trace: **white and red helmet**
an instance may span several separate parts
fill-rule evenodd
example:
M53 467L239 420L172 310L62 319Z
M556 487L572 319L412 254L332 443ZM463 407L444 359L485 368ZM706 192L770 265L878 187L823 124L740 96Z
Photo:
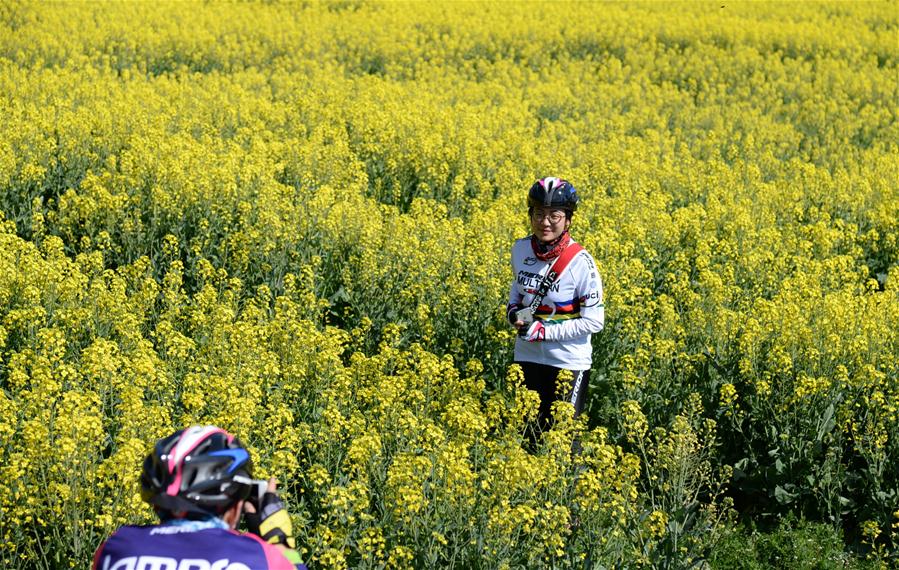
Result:
M153 450L145 459L141 479L142 499L166 512L182 512L208 514L221 514L239 500L246 499L250 490L249 486L234 481L235 476L251 479L252 465L249 453L237 438L224 430L214 426L195 426L179 431L157 442Z

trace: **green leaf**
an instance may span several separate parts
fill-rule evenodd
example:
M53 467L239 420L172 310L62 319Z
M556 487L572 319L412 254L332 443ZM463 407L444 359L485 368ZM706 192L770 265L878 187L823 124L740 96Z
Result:
M778 485L775 489L775 493L774 494L777 501L781 504L788 504L794 502L798 496L798 494L789 492L782 487L783 486Z
M834 416L834 406L832 402L825 411L818 425L818 429L816 437L816 442L821 442L825 434L826 434L832 430L835 423Z

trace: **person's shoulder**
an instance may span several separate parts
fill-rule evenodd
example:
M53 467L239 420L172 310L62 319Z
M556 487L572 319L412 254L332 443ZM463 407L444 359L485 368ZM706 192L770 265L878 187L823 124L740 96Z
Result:
M194 529L177 525L156 524L152 525L125 525L118 528L110 535L108 540L123 541L138 541L142 540L190 535L192 540L203 541L224 541L243 540L244 534L229 529L215 528Z
M530 247L531 240L531 236L527 236L520 238L516 239L513 243L513 248L526 246Z
M522 238L517 239L513 242L512 251L513 255L522 256L520 255L525 255L532 251L531 240L529 236Z
M583 244L581 244L575 241L571 241L571 245L577 244L582 249L574 256L573 262L579 264L585 264L591 268L595 268L595 261L593 257Z
M157 529L164 528L160 525L124 525L119 527L109 535L112 537L120 536L125 537L148 534Z

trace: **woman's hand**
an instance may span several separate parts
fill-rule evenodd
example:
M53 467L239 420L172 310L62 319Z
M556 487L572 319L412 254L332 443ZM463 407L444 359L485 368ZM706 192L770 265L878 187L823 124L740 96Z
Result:
M541 342L545 340L545 327L540 320L532 322L527 328L519 328L519 335L527 341L530 342Z
M525 308L521 305L516 303L511 304L507 305L507 319L512 326L517 330L522 330L520 329L526 325L522 320L518 318L517 313L520 309Z
M293 534L292 523L285 506L277 494L277 483L275 478L270 478L268 482L267 490L258 509L248 501L244 503L244 516L247 523L248 530L272 544L279 544L291 549L295 547L295 540Z

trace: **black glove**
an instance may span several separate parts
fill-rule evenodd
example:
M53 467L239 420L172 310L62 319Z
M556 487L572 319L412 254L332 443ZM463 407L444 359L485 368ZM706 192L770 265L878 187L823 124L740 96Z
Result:
M273 544L281 544L290 548L295 548L295 540L293 535L292 522L284 504L275 492L266 492L258 505L253 503L256 510L255 514L246 512L244 516L249 532L257 535L267 542Z
M514 326L514 325L517 320L516 312L524 307L521 305L516 303L512 303L507 305L507 318L510 324Z

